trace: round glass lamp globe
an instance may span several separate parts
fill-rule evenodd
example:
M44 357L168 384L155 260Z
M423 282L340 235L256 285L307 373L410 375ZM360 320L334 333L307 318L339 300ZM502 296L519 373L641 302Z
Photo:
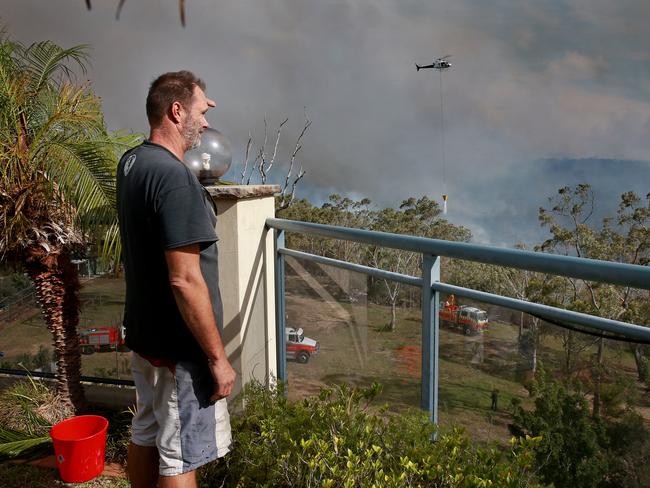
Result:
M184 162L192 171L203 185L211 185L218 181L219 178L227 172L231 165L232 161L232 150L229 142L221 132L211 128L206 128L201 136L199 146L186 152L184 156Z

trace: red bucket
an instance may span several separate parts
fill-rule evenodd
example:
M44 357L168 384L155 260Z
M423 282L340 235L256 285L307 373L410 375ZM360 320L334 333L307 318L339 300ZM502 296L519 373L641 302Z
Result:
M71 418L58 423L51 428L50 432L53 442L55 454L61 478L64 482L84 482L92 479L101 474L104 468L105 457L106 437L108 422L104 417L92 415L84 415Z

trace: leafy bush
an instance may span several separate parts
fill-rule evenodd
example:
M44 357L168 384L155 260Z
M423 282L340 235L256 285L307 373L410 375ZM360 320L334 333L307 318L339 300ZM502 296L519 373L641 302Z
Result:
M554 379L540 367L531 391L535 397L535 408L529 411L518 405L514 405L513 424L509 427L515 436L539 436L541 440L536 452L535 462L542 481L560 487L633 487L650 486L650 433L642 418L628 406L621 405L629 400L630 383L623 376L603 386L601 398L609 417L594 417L591 413L589 404L585 395Z
M650 432L643 419L638 413L631 411L626 411L618 421L610 422L607 427L609 442L608 449L610 470L601 486L610 488L641 487L650 486Z
M548 483L553 483L557 486L588 487L597 486L607 471L607 463L600 446L604 443L605 429L599 418L592 419L589 406L583 394L570 391L561 383L553 379L540 368L536 377L535 384L531 391L536 395L534 411L528 411L520 406L516 407L513 415L514 423L511 427L512 434L520 436L525 435L538 436L542 438L539 448L536 452L536 460L542 479Z
M415 486L472 487L494 486L505 487L535 486L533 471L534 447L540 439L513 440L507 454L493 449L476 449L458 429L442 435L433 443L434 428L420 410L394 416L370 407L370 402L381 390L380 385L358 390L342 386L324 390L317 396L296 402L288 402L281 388L272 392L259 385L249 385L244 391L242 411L232 417L233 437L233 451L223 461L206 466L200 472L200 486L245 487L249 486L284 487L407 487Z
M627 410L638 403L639 395L634 381L629 376L618 374L616 375L610 375L609 381L601 385L601 404L605 415L612 417L619 417Z

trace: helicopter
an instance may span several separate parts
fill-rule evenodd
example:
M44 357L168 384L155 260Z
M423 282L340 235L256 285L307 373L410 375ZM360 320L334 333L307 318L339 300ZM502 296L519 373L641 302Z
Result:
M447 209L448 195L446 189L446 163L444 137L444 118L442 82L443 80L443 71L448 69L452 66L448 59L452 55L447 55L442 57L435 59L431 65L421 66L416 63L415 62L416 70L432 68L438 70L440 81L440 123L441 129L440 133L441 139L441 144L440 144L442 160L443 202L443 214L447 214Z
M424 66L421 66L416 63L415 65L418 72L421 69L426 69L431 68L439 70L443 70L451 68L451 63L447 59L452 55L448 55L434 60L432 64Z

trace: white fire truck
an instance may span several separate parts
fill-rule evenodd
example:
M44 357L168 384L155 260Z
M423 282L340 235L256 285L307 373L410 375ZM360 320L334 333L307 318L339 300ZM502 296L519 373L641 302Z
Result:
M304 332L302 328L295 329L290 327L285 327L286 343L286 355L287 359L293 359L300 363L304 364L308 362L311 356L317 354L319 351L319 343L315 340L304 336Z

